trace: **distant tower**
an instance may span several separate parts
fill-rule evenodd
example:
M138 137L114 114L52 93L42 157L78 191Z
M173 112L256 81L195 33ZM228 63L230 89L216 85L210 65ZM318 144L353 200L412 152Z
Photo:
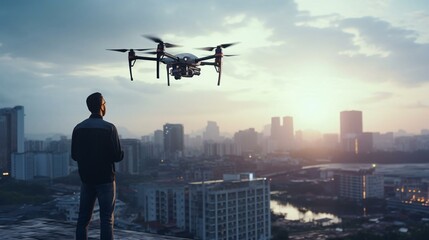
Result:
M175 159L183 154L184 148L184 128L182 124L168 124L168 123L163 126L164 140L164 151L166 158L171 160Z
M281 146L281 128L280 117L272 117L271 120L271 133L270 138L271 146L271 150L278 151L280 150Z
M271 139L275 141L279 141L280 139L281 134L281 130L280 117L272 117L271 120Z
M341 111L340 114L340 139L343 150L350 152L358 152L359 147L359 143L358 139L363 132L362 113L361 111Z
M116 164L117 167L120 172L127 173L132 175L136 175L140 173L141 166L140 155L140 140L136 139L122 139L120 140L122 148L124 152L124 160Z
M290 150L293 148L294 142L294 133L293 118L289 116L285 116L283 117L282 134L282 145L284 146L285 150Z
M216 122L212 121L208 121L207 124L207 126L205 131L203 134L203 140L206 141L215 141L215 142L219 140L220 136L219 128Z
M163 132L162 130L155 130L154 133L154 141L153 141L156 146L163 146L164 143L164 139Z
M0 109L0 174L5 175L9 175L11 171L11 165L12 153L22 153L25 151L24 128L24 106L16 106L13 108L4 108Z
M246 130L241 130L235 133L234 136L234 142L237 148L237 151L239 155L252 153L256 151L257 151L258 145L258 134L255 130L254 128L250 128Z
M271 120L271 134L272 150L279 152L283 152L292 149L294 144L294 135L293 118L289 116L285 116L281 119L283 120L283 125L281 125L280 118L281 117L272 117Z

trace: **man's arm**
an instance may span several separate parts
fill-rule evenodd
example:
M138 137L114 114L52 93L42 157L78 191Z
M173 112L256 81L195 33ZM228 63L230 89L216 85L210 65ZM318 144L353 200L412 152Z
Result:
M124 154L124 153L121 148L120 142L117 130L115 126L113 126L112 131L112 136L113 150L113 154L114 158L113 160L114 162L118 162L122 160L123 160Z
M77 138L75 129L74 129L72 134L71 149L71 158L75 161L77 161L78 157L77 150Z

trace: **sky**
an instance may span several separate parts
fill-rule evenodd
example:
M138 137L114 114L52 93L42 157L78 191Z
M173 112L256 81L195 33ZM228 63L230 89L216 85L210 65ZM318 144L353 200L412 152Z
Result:
M418 135L422 129L429 129L429 27L429 2L425 0L322 0L287 0L265 1L260 0L198 1L183 0L71 1L42 0L38 1L4 0L0 2L0 108L21 105L25 108L25 131L27 136L48 133L70 134L76 124L89 116L85 101L86 97L93 92L101 92L107 103L107 113L104 119L115 124L123 137L138 137L150 134L167 123L182 123L187 134L197 134L207 125L207 121L216 121L221 131L231 133L250 128L260 132L276 116L293 116L295 130L315 130L325 133L339 133L339 112L347 110L359 110L363 112L363 130L369 132L395 132L401 129ZM223 43L240 42L222 52L238 56L224 58L221 86L217 86L217 75L212 66L202 66L201 75L176 81L171 77L171 86L167 86L165 68L161 67L160 79L156 79L155 62L138 61L133 69L134 81L129 80L127 54L105 50L113 48L151 48L157 46L141 35L151 35L184 47L167 49L170 54L191 53L200 57L212 54L195 48L216 46Z

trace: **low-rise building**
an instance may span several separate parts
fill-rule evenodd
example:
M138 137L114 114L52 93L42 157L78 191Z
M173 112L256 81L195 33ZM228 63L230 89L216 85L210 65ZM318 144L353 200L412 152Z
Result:
M384 198L384 186L383 175L377 174L375 172L375 168L371 168L369 169L345 170L339 170L335 171L334 175L334 179L337 189L338 197L352 200L361 201L370 198Z

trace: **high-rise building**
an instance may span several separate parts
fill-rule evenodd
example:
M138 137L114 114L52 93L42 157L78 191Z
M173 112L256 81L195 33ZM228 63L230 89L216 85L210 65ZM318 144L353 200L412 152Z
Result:
M119 172L122 172L134 175L139 174L140 170L141 161L140 160L140 141L137 139L122 139L120 140L121 144L121 147L124 152L124 159L116 164Z
M25 152L40 152L45 150L44 141L42 140L26 140L25 143Z
M271 120L271 138L274 142L279 143L281 140L281 128L280 117L272 117Z
M283 117L282 134L282 140L281 138L282 146L283 146L285 150L290 150L293 148L294 144L294 131L293 118L290 116L285 116Z
M257 151L258 145L258 134L255 130L254 128L250 128L246 130L241 130L238 132L234 134L234 142L236 146L237 150L237 154L241 155L244 154L252 153L256 151Z
M152 182L154 183L142 183L137 186L137 193L138 203L143 209L144 219L148 222L155 221L164 224L173 224L182 230L186 230L186 224L188 208L186 198L186 185L181 183Z
M24 138L24 106L16 106L13 108L4 108L0 109L0 174L5 175L9 175L11 171L11 165L12 153L22 153L25 151Z
M155 130L154 133L153 148L154 153L154 157L160 159L163 157L164 147L164 134L162 130Z
M340 140L343 150L350 152L354 152L358 153L359 151L358 146L359 148L358 137L362 134L363 130L362 111L341 111L340 114Z
M192 233L199 239L217 239L221 240L236 239L271 239L270 198L270 189L269 182L264 178L254 178L251 172L246 174L225 174L223 180L219 180L195 182L189 184L189 220L188 231Z
M208 121L207 124L205 132L203 134L203 140L206 141L212 141L216 142L219 141L220 137L220 134L219 127L216 122L212 121Z
M69 139L65 136L61 136L59 140L54 140L50 138L46 139L45 144L44 142L45 147L45 151L56 152L58 153L69 152L71 151L71 139Z
M173 160L183 155L184 147L184 128L182 124L170 124L168 123L163 126L164 140L164 152L167 160L168 159Z
M26 181L35 179L34 178L35 173L34 160L34 154L29 152L25 153L12 153L11 156L12 156L11 167L10 173L12 177L18 180L22 180Z
M69 162L70 154L67 152L60 153L48 152L27 152L23 153L12 153L12 167L11 174L13 178L20 180L31 180L35 177L45 177L51 179L66 176L69 174Z
M293 118L290 116L284 116L282 119L282 126L280 121L280 117L272 117L271 120L271 149L274 151L279 152L283 152L289 150L291 150L294 146L294 133Z
M155 130L154 133L154 139L153 141L155 145L159 146L163 146L164 142L164 135L162 130Z

